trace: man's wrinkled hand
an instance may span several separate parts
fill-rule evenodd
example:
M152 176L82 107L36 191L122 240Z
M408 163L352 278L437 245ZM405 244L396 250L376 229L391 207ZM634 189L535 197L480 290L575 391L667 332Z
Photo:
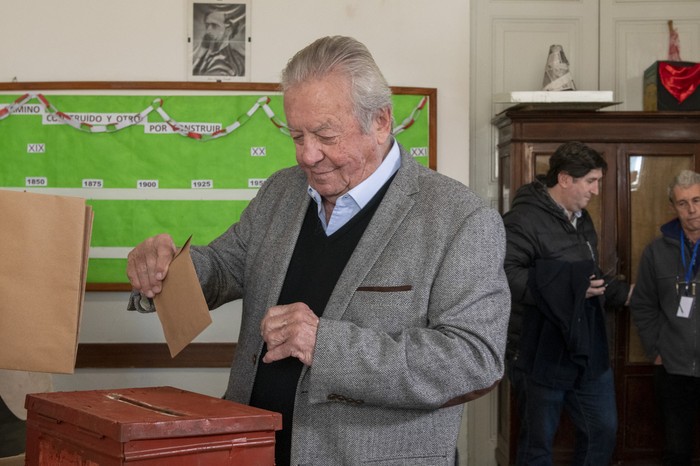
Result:
M316 342L316 338L319 319L305 303L292 303L294 304L275 306L268 309L261 323L261 334L267 346L267 352L263 358L264 362L268 363L294 356L307 366L311 366Z
M128 255L127 270L127 275L133 288L141 293L148 298L152 298L162 290L162 283L166 276L170 265L177 251L177 249L171 237L166 234L161 234L147 239L134 248Z

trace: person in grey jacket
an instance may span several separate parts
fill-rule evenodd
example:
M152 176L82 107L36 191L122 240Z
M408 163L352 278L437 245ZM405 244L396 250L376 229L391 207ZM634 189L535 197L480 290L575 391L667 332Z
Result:
M244 299L241 327L225 398L282 413L283 428L276 437L277 465L453 465L463 403L487 391L501 379L510 294L503 269L505 235L501 218L468 188L417 163L392 137L391 91L365 46L350 37L321 38L297 53L288 63L282 75L285 114L299 164L270 176L235 225L206 247L191 247L192 258L210 310L235 299ZM176 247L169 235L159 235L143 242L129 254L128 275L135 291L149 298L160 292Z
M700 289L697 252L700 241L700 174L685 169L673 179L668 192L671 206L677 217L661 226L661 236L653 240L644 250L640 260L635 288L630 303L631 315L639 333L644 350L654 365L654 380L655 396L660 410L665 439L663 457L664 465L690 465L696 440L694 426L700 404L700 317L697 311L696 298Z

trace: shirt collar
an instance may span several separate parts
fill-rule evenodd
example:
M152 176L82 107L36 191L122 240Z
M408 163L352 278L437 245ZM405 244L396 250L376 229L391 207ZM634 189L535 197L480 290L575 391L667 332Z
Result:
M562 208L567 216L567 218L571 219L572 222L576 220L576 219L580 219L582 215L582 211L580 210L575 212L571 212L566 209L567 208L562 207Z

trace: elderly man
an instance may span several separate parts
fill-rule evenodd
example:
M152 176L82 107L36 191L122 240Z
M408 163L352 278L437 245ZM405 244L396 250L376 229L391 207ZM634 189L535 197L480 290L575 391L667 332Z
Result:
M648 356L654 365L654 389L662 420L664 433L663 465L690 465L697 437L694 432L695 423L700 406L700 319L695 301L700 291L698 275L699 263L697 253L700 242L700 174L684 169L672 182L668 190L670 205L677 217L660 227L661 235L650 243L644 250L639 263L636 285L630 304L631 315L638 329L642 344Z
M225 398L283 414L283 429L277 435L276 460L279 465L380 464L453 464L463 403L491 388L502 377L509 294L502 263L505 249L504 231L499 215L463 185L417 164L392 137L392 107L389 87L366 47L350 37L325 37L304 48L290 60L282 75L285 113L299 164L270 176L242 215L240 221L206 247L192 247L192 258L210 309L237 298L243 298L242 324ZM170 236L158 235L137 246L129 255L128 275L135 290L150 298L159 292L176 248Z

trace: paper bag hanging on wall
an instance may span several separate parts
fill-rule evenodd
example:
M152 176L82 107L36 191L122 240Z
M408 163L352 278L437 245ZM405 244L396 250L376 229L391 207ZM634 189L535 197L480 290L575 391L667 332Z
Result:
M0 368L41 372L74 373L80 320L84 297L90 239L93 215L92 210L82 198L0 190L0 211L2 218L0 225Z

